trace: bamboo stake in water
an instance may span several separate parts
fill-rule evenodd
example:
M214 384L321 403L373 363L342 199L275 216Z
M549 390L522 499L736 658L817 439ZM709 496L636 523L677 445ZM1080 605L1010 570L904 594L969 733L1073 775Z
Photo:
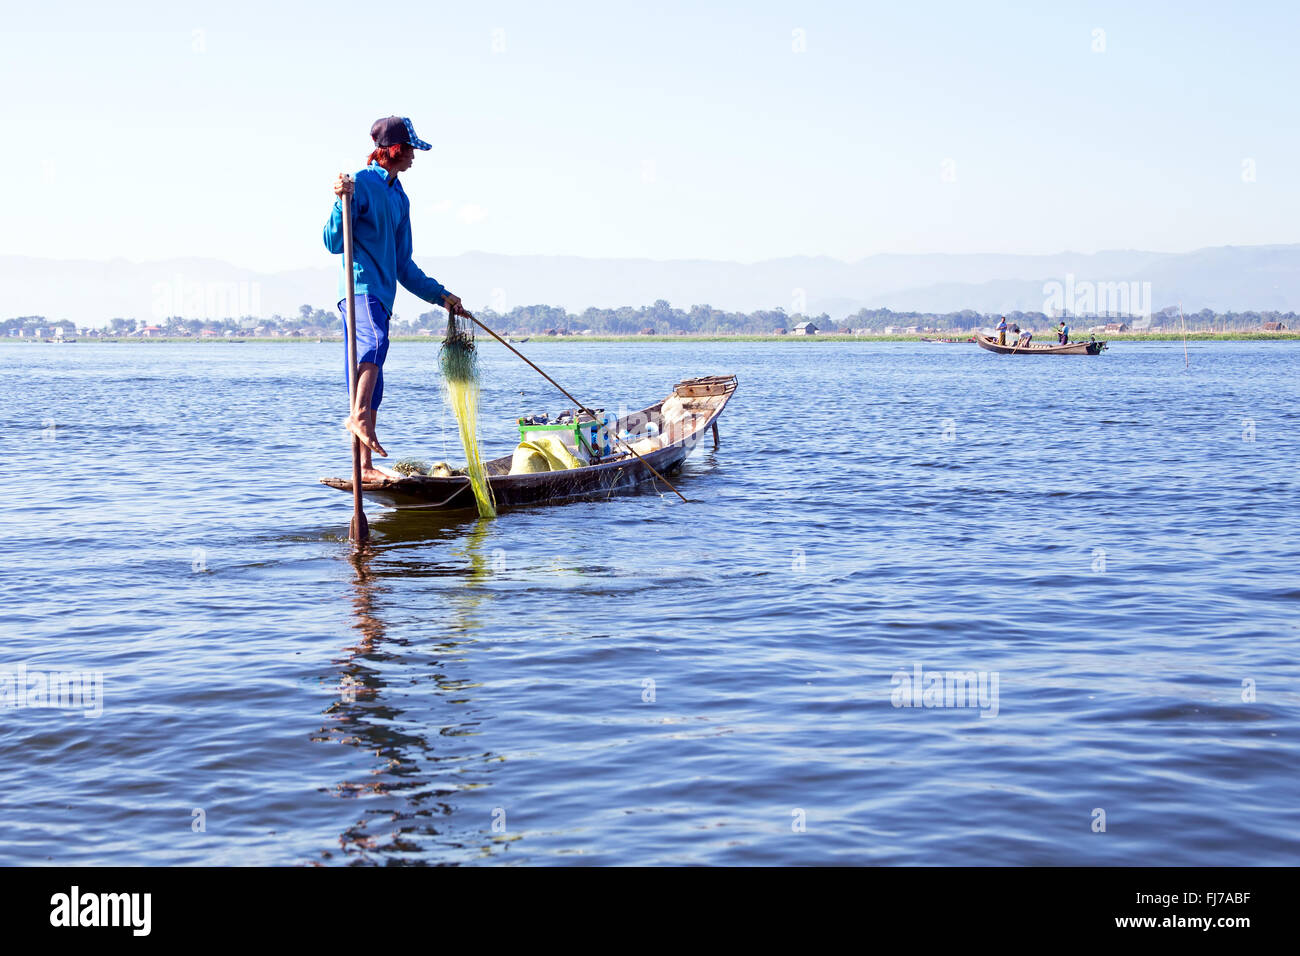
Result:
M1184 335L1183 339L1185 356L1185 369L1189 368L1189 360L1187 348L1187 331L1186 324L1181 305L1181 302L1179 305L1180 317L1183 329Z

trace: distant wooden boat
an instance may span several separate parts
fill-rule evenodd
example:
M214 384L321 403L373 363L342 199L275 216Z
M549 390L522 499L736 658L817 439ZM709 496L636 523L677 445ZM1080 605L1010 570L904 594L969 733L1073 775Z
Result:
M964 338L934 338L922 337L920 341L933 344L962 344L971 343L975 341L974 337L969 336Z
M677 384L667 398L649 407L619 419L615 427L618 434L642 435L651 431L651 424L657 433L631 442L641 459L633 455L620 442L613 442L613 454L593 464L570 470L509 475L513 453L484 463L497 508L549 503L628 492L641 485L657 481L646 463L664 475L678 469L711 427L717 444L716 422L738 385L735 375L693 378ZM361 484L364 498L395 508L449 510L473 509L476 504L466 475L443 477L417 475L404 477L393 473L390 478ZM322 484L351 494L351 479L321 478Z
M1026 346L1010 345L999 345L995 337L976 332L974 339L980 347L998 354L1033 355L1097 355L1107 347L1106 341L1083 341L1071 342L1065 345L1057 344L1030 344Z

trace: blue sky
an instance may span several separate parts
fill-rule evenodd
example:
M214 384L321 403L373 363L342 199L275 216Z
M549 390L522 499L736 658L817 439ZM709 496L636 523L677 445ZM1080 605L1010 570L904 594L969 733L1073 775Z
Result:
M6 195L0 254L135 260L201 255L267 271L327 264L320 236L335 172L359 168L370 147L368 125L381 114L409 115L421 137L436 144L403 179L412 199L416 255L450 255L466 251L751 261L798 254L853 259L880 252L1049 252L1128 248L1180 251L1210 245L1292 242L1300 207L1300 143L1292 102L1300 71L1293 45L1300 16L1286 4L1139 3L848 3L476 4L135 3L122 7L56 3L10 12L0 42Z

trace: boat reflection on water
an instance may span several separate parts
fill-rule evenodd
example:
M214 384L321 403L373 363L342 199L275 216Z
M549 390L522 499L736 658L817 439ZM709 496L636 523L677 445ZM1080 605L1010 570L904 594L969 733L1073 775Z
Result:
M480 586L492 573L492 560L484 550L491 522L430 522L427 515L383 515L374 520L370 545L352 552L352 624L356 638L335 662L338 698L325 712L327 723L312 740L355 747L375 755L367 778L341 781L329 789L336 797L359 800L357 819L339 837L342 859L330 852L321 853L322 863L387 864L456 863L492 854L512 837L492 832L491 817L475 810L472 821L458 815L457 795L490 786L490 777L505 758L483 749L482 725L492 717L481 712L474 699L475 684L466 675L480 622L478 608L485 595ZM412 580L423 576L436 579L430 589L411 589Z

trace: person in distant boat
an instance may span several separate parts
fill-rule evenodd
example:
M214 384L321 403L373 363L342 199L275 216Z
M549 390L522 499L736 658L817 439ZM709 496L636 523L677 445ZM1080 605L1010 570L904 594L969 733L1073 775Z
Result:
M1008 326L1005 316L1001 316L999 324L995 327L998 333L998 343L1001 347L1006 345L1006 334Z
M1069 344L1070 328L1067 323L1063 325L1061 336L1061 344Z
M337 198L323 232L324 246L333 254L343 253L342 202L345 196L351 201L358 378L355 401L343 425L361 441L362 480L376 480L386 477L372 467L372 455L387 456L375 432L376 413L383 396L383 365L389 348L389 325L398 283L416 296L458 315L469 317L460 299L436 280L424 274L413 262L409 200L397 177L413 165L415 149L428 150L433 147L417 137L409 118L390 116L376 121L369 131L375 147L366 166L351 179L340 173L333 186ZM346 277L340 273L338 307L346 322Z
M1065 329L1066 327L1064 321L1060 321L1055 331L1058 337L1058 344L1065 344Z
M1017 348L1030 346L1033 336L1032 330L1026 329L1019 332Z

